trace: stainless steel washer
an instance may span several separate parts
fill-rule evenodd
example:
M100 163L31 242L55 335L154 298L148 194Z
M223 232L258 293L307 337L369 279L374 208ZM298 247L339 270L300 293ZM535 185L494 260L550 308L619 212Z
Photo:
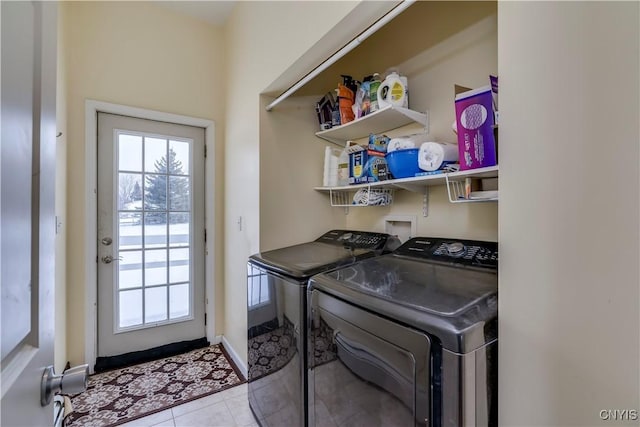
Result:
M311 278L308 286L309 314L309 352L308 365L310 426L478 426L497 425L497 275L498 255L496 243L435 238L414 238L391 254L370 259Z
M315 241L260 253L250 257L248 264L248 391L250 407L262 426L307 426L307 420L306 331L307 308L306 297L307 281L312 275L337 268L396 249L400 243L397 239L386 234L343 230L334 230L326 233Z

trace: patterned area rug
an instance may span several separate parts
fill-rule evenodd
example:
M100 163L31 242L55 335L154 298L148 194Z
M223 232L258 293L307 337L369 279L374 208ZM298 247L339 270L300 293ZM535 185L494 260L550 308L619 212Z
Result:
M244 379L225 353L221 345L215 345L180 355L129 367L93 375L89 379L87 391L71 397L73 410L65 420L65 427L104 427L118 425L228 388L243 383Z

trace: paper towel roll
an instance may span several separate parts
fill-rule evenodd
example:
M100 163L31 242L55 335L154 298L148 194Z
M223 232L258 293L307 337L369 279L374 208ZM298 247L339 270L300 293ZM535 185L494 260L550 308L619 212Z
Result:
M425 171L434 171L439 169L444 165L448 163L457 162L458 160L458 149L457 145L453 144L434 142L425 142L420 147L418 162L419 162L419 168Z

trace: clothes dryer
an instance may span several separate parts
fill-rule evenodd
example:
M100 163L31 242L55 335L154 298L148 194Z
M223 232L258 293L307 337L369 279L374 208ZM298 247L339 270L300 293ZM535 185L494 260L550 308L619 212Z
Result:
M331 230L314 241L251 255L247 266L248 288L248 392L249 404L257 419L263 427L306 426L308 414L306 362L307 352L306 322L307 316L306 288L308 279L315 274L328 271L396 249L400 244L399 239L386 234L347 230Z
M308 286L309 316L309 352L308 365L310 426L468 426L497 425L497 277L498 243L438 238L413 238L391 254L369 259L311 278Z

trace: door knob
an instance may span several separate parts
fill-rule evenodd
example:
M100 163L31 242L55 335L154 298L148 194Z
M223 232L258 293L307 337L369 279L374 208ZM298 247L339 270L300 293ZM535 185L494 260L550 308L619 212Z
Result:
M89 364L84 364L66 370L62 375L56 375L53 366L46 367L41 381L41 406L47 406L51 401L54 394L58 392L65 395L80 393L86 390L88 378L89 368Z
M110 255L106 255L101 258L101 259L103 263L108 264L112 263L115 260L122 260L122 258L121 256L116 258Z

